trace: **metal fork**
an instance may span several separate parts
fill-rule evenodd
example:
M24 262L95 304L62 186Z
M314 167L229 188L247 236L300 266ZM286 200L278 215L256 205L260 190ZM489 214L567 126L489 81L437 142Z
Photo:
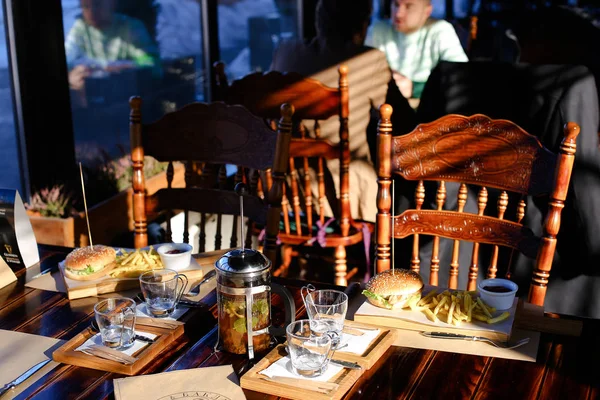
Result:
M216 270L214 269L210 271L209 271L200 282L189 291L186 295L189 296L196 296L199 294L201 286L202 285L210 280L216 276Z
M440 332L430 332L422 331L421 335L432 338L451 339L459 340L476 341L481 341L489 343L498 348L507 349L511 349L518 348L530 342L530 338L525 338L513 343L507 342L503 342L479 336L470 336L459 334L448 333Z

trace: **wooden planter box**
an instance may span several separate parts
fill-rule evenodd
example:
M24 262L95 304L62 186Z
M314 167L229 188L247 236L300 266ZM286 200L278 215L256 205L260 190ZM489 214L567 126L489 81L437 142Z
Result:
M96 244L110 244L116 236L133 230L132 188L130 188L92 207L88 211L93 241ZM58 218L35 216L29 216L33 228L37 243L70 247L80 247L89 245L88 230L83 211L79 216L66 218ZM166 187L166 171L145 180L148 194L152 194L162 188ZM185 187L184 165L175 165L174 172L173 187Z

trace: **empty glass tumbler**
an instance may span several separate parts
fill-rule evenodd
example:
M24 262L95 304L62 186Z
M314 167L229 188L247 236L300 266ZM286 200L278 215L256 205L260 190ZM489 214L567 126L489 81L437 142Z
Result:
M326 330L327 325L322 321L305 319L296 321L288 325L286 329L287 345L291 363L291 368L294 373L301 376L310 377L314 377L322 375L326 370L330 360L334 353L333 344L338 337L336 332Z
M95 317L101 334L103 345L112 348L122 349L130 347L134 343L135 337L136 304L131 298L110 298L101 301L94 306Z

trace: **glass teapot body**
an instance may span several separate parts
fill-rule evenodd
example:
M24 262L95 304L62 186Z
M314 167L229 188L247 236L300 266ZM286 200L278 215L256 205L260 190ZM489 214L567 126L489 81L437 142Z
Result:
M239 249L228 252L216 262L219 342L223 350L236 354L248 354L249 358L254 358L254 352L263 352L269 348L271 338L269 330L271 326L271 263L262 253L249 249Z

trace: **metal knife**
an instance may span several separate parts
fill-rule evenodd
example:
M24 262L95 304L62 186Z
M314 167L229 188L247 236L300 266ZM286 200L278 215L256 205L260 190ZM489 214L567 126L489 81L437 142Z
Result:
M460 334L449 333L439 332L431 332L424 331L420 332L422 336L433 338L455 339L468 340L472 340L474 341L479 339L479 337Z
M340 360L335 359L331 359L330 362L330 363L338 365L346 368L353 369L362 369L362 368L358 363Z
M182 299L181 298L177 304L180 305L187 307L194 308L206 308L207 306L205 303L188 300Z
M46 268L46 269L41 271L37 274L32 277L31 280L35 279L47 274L58 270L58 268L53 266L53 267Z
M47 359L35 365L22 374L14 380L10 382L3 386L0 390L0 396L11 390L23 382L51 361L51 359Z

